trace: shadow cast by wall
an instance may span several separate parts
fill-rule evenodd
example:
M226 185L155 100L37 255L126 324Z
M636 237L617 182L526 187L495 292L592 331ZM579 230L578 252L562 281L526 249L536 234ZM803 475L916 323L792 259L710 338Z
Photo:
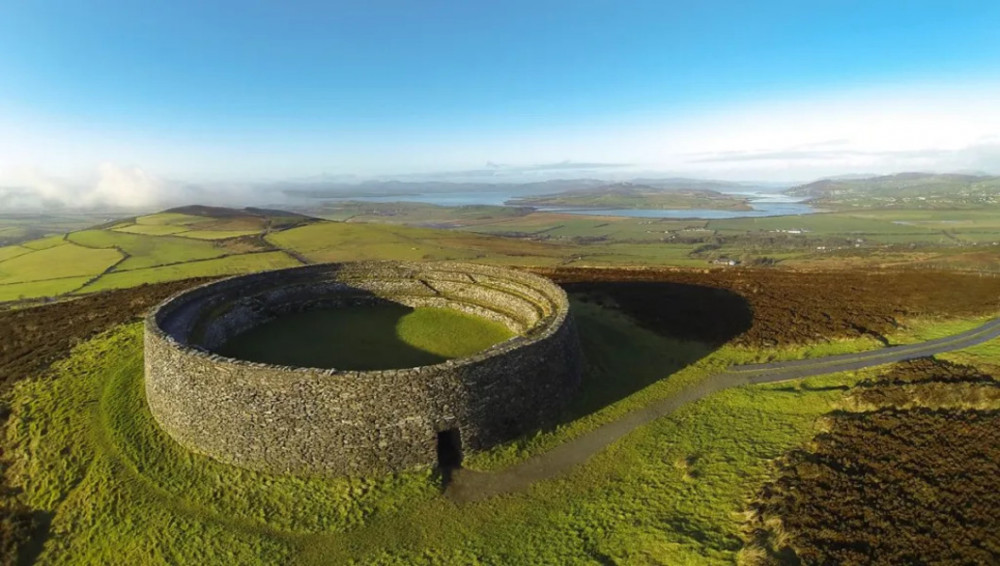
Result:
M563 424L604 408L696 362L750 328L753 318L751 307L742 296L724 289L668 282L584 282L563 285L572 300L585 361L585 368L579 395L553 424Z

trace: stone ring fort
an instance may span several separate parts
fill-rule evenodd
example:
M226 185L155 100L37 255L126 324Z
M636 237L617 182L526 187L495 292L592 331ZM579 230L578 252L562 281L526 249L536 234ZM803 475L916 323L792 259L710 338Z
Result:
M145 325L145 382L148 404L157 423L185 448L240 467L276 473L303 475L359 474L422 465L453 465L460 461L462 449L482 450L547 423L577 390L581 368L579 345L564 291L548 279L511 269L454 262L369 262L314 265L235 277L203 285L169 299L150 314ZM223 355L224 346L235 337L291 314L318 310L375 306L385 304L448 309L501 324L514 336L468 356L426 365L367 371L271 364Z

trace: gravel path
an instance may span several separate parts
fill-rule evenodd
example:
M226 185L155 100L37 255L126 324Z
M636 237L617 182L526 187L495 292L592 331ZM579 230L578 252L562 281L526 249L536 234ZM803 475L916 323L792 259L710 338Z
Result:
M943 353L972 346L1000 337L1000 319L995 319L975 329L947 337L914 344L889 347L873 351L803 360L736 366L708 378L670 397L657 401L560 445L549 451L499 472L480 472L463 469L453 471L445 495L458 502L476 501L502 494L524 491L535 482L561 476L635 429L671 413L683 405L700 399L712 393L728 388L752 384L776 382L845 371L849 371Z

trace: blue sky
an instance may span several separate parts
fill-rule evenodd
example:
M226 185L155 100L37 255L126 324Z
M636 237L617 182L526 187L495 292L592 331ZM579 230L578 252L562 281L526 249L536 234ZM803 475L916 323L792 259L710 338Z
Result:
M0 181L16 172L67 177L109 166L139 169L146 175L227 180L338 174L372 175L477 168L489 162L522 167L554 162L625 163L637 169L688 172L702 176L803 178L866 166L872 170L911 165L899 156L940 154L938 160L914 161L914 167L988 167L1000 125L996 102L1000 89L1000 2L841 1L751 2L592 1L558 2L227 2L0 1ZM891 136L902 123L923 131ZM879 115L893 118L872 131ZM876 154L892 159L859 159Z

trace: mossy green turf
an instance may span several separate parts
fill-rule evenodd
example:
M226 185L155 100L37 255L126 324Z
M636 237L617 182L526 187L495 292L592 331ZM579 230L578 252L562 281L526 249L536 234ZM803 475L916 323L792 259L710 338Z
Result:
M140 234L134 234L109 230L87 230L72 233L67 236L68 240L85 247L99 249L108 249L119 248L130 256L117 267L117 271L122 271L152 267L166 264L188 262L219 257L226 254L226 250L215 246L210 242L182 238L175 236L155 236Z
M220 257L125 271L113 271L105 274L78 292L87 293L111 289L134 287L143 283L172 281L196 277L229 275L298 266L300 262L283 251L249 253Z
M121 260L122 256L116 249L90 249L69 243L63 242L61 244L13 257L0 263L0 284L50 280L69 277L96 276Z
M9 482L22 493L9 494L52 516L51 532L41 552L39 563L244 564L414 564L667 563L672 564L733 563L741 547L741 516L746 501L768 477L770 460L816 434L818 417L831 409L842 393L837 386L853 383L865 374L841 374L782 384L731 389L715 394L631 433L562 479L539 483L527 493L458 506L440 496L437 480L428 468L372 478L312 479L282 477L236 469L184 450L156 427L146 407L143 388L141 326L134 323L82 344L47 375L19 382L8 400L11 412L3 442ZM584 398L559 427L469 459L472 466L518 459L524 453L555 444L690 384L744 353L674 342L643 330L618 313L590 305L579 310L578 322L588 358ZM980 358L1000 359L995 342L973 349Z
M81 288L94 277L90 276L83 276L81 277L71 277L40 281L34 281L18 283L8 283L0 284L0 301L12 301L47 296L56 296L65 294Z
M233 338L220 349L221 354L241 359L284 365L352 370L371 370L405 368L438 363L454 358L468 356L512 337L513 333L499 323L449 309L424 307L413 309L393 302L374 305L315 310L286 315L251 329Z

